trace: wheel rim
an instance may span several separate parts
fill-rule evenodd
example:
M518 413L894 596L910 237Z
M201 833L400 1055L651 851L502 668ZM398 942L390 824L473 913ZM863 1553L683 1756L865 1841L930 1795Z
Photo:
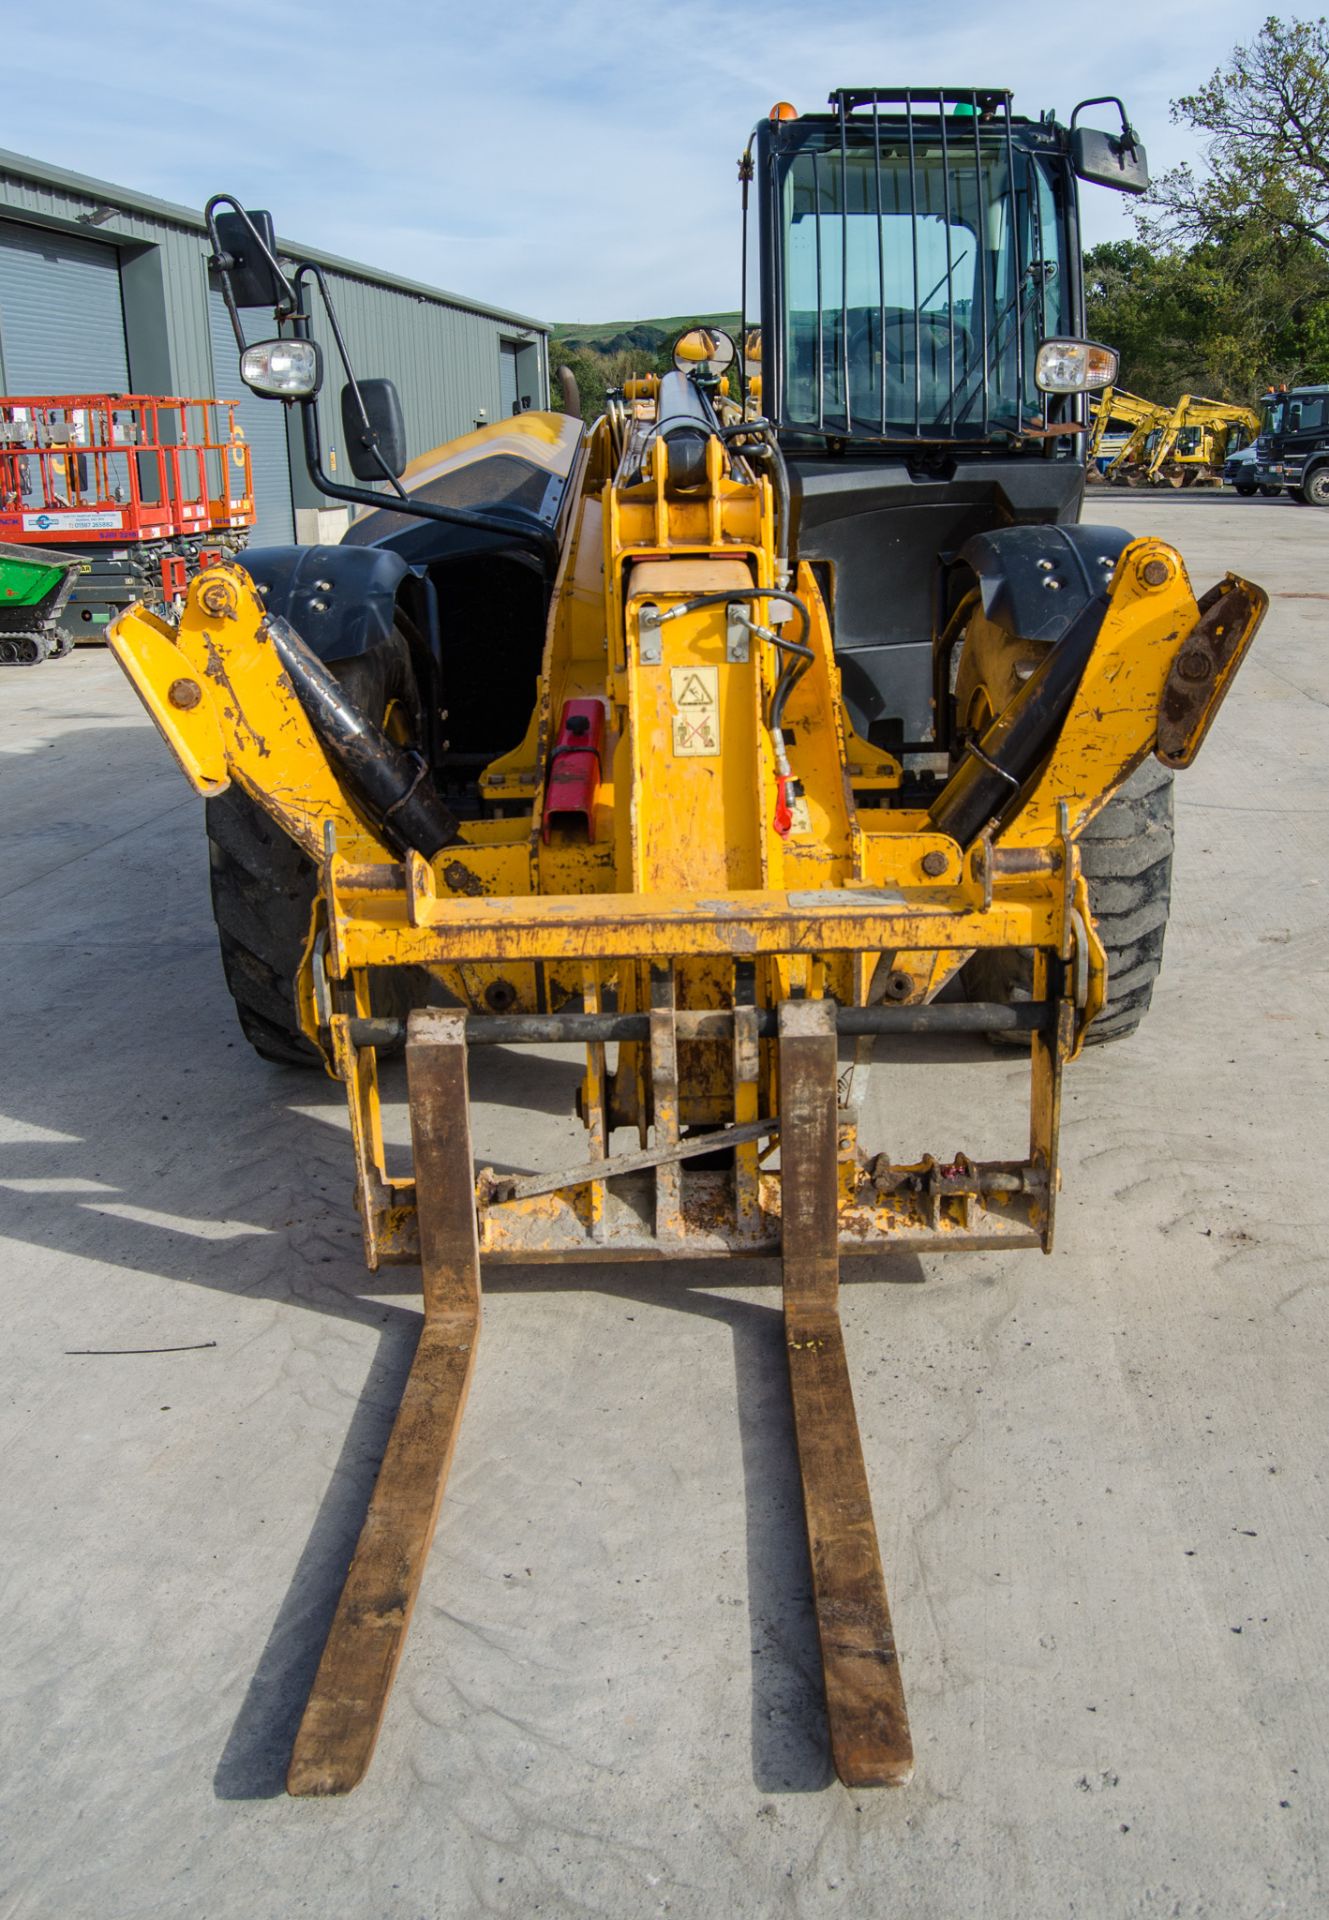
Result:
M1329 467L1318 471L1312 475L1307 483L1306 492L1312 504L1319 506L1329 506Z

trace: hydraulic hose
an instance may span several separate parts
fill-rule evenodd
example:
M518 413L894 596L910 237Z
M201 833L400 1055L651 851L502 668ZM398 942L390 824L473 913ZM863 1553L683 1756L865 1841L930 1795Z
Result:
M778 639L776 644L794 652L800 652L811 658L811 649L806 645L811 629L810 614L804 601L793 593L772 587L740 587L704 592L690 597L685 601L668 608L657 616L656 624L662 624L709 606L764 599L776 599L792 607L800 618L800 634L797 643Z
M414 850L428 859L459 838L458 824L435 790L424 758L394 743L350 700L331 672L283 618L270 614L264 628L329 759L370 822L398 855Z
M741 438L751 441L735 450L744 458L762 460L769 464L776 498L776 576L778 584L785 584L790 576L791 512L791 491L787 464L774 429L768 421L743 421L721 430L721 436L728 445Z
M658 615L658 625L709 606L745 600L777 599L793 608L800 618L800 637L796 642L766 629L753 628L787 657L772 697L769 719L771 730L778 735L785 707L790 694L814 657L812 648L807 644L811 629L810 614L804 601L793 593L776 589L755 587L713 591L696 595Z
M954 774L929 808L929 824L967 849L989 824L999 824L1013 811L1024 786L1052 749L1096 643L1108 605L1108 595L1101 591L1088 600L1006 710L993 721L979 741L970 741Z

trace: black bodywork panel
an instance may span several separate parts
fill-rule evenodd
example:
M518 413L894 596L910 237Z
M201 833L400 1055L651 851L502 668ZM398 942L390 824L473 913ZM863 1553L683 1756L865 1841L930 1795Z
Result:
M1008 527L970 539L957 556L952 571L959 575L946 598L951 606L973 578L977 580L985 615L993 624L1021 638L1040 644L1055 644L1091 598L1104 592L1121 553L1133 536L1120 528L1082 524L1035 527Z
M846 700L855 729L888 745L923 740L931 733L932 639L946 571L968 542L1006 528L1025 530L1036 538L1076 523L1083 498L1084 470L1080 460L1032 455L957 457L924 466L907 458L864 455L820 456L789 454L796 556L815 565L830 595L836 651Z
M248 549L237 557L259 591L268 612L284 617L319 658L330 663L366 654L392 633L398 591L412 569L401 555L384 547L313 546Z
M343 544L396 550L416 565L436 565L480 554L505 554L552 578L552 567L541 559L524 533L549 533L555 525L567 483L567 474L552 473L510 452L490 453L410 488L413 497L441 507L484 512L513 524L509 535L498 525L484 529L421 519L394 508L391 497L385 495L382 509L358 517L348 530Z

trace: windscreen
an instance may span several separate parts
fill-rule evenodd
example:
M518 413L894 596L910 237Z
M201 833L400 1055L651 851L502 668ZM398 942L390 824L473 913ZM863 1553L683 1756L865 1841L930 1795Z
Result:
M1279 396L1267 404L1266 419L1266 430L1272 434L1323 431L1329 423L1329 395L1321 394L1298 395L1293 393Z
M1016 146L1004 124L981 128L976 118L852 123L853 139L833 128L785 160L782 176L784 425L854 438L913 436L929 439L968 439L1045 424L1046 414L1032 375L1037 344L1066 326L1063 227L1053 177L1039 158Z

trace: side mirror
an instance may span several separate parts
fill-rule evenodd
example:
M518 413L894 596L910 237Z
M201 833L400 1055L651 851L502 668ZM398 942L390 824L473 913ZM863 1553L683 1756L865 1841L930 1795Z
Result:
M1081 179L1127 193L1140 194L1148 189L1149 175L1145 151L1130 123L1123 102L1117 96L1099 96L1079 102L1071 114L1069 137L1070 157L1074 171ZM1120 120L1120 134L1115 136L1077 124L1081 111L1097 105L1115 106Z
M1073 170L1081 179L1126 193L1141 194L1147 190L1150 179L1144 147L1137 142L1086 127L1076 127L1069 138Z
M731 337L719 329L695 327L682 334L676 343L673 352L673 363L676 370L688 374L718 379L724 374L735 359L737 350Z
M237 308L273 309L283 302L287 290L275 274L254 237L255 231L270 254L276 256L276 240L271 212L256 209L246 215L238 212L219 212L214 216L217 253L230 262L224 270Z
M400 399L392 380L376 378L359 381L357 386L347 383L341 392L341 411L344 441L352 470L358 480L370 482L400 477L407 464L407 441Z

